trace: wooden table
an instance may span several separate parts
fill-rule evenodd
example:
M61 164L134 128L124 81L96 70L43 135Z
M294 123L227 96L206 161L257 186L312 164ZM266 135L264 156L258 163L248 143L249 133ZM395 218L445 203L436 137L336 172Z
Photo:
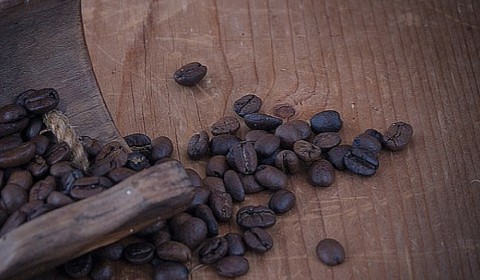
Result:
M297 205L270 230L275 240L274 249L263 255L249 254L250 272L240 279L480 279L480 273L480 72L480 2L473 0L364 0L252 0L248 1L208 0L157 1L85 0L82 7L87 44L105 101L121 133L143 132L153 137L165 135L173 139L176 147L175 158L202 173L206 161L194 162L186 157L186 144L191 135L208 127L220 117L233 114L232 103L246 93L255 93L264 100L263 112L270 113L280 104L288 104L296 110L295 119L307 120L315 113L325 109L335 109L341 113L345 124L340 134L346 144L367 128L385 129L390 123L401 120L411 123L415 129L413 143L405 150L397 153L381 152L381 168L375 176L366 179L339 171L332 187L321 189L310 186L302 175L292 176L288 188L297 194ZM320 263L315 254L315 245L325 237L335 238L345 245L347 261L338 267L330 268ZM178 86L172 79L173 72L180 66L191 61L198 61L208 66L208 74L199 86L191 88ZM151 271L132 266L117 265L117 279L150 279ZM218 279L213 269L204 266L194 268L191 279ZM265 203L269 196L265 194L249 197L246 203ZM222 232L237 231L233 222L222 227Z

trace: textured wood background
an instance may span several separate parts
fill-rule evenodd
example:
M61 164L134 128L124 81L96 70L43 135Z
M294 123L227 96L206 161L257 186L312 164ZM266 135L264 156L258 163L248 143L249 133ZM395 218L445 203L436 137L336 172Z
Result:
M167 135L173 140L177 149L175 157L201 173L206 162L192 162L185 157L188 138L224 115L233 115L232 102L242 95L253 92L265 100L263 111L270 114L277 104L290 104L297 112L293 119L307 120L316 112L326 109L335 109L341 113L345 124L341 134L345 142L350 142L354 136L368 128L383 130L392 122L403 120L412 124L415 130L413 142L406 150L396 153L382 152L380 171L373 178L362 178L338 171L334 186L324 189L311 188L300 174L292 177L288 188L297 194L297 206L271 229L275 243L274 249L264 255L249 254L250 272L240 279L480 279L480 96L480 2L475 0L269 0L232 1L224 0L135 1L121 0L85 0L82 7L87 43L103 96L122 135L140 131L151 136ZM343 242L348 258L343 265L331 268L321 264L314 254L318 240L331 237ZM180 65L196 60L208 66L208 74L199 86L191 88L181 87L172 80L172 74ZM150 279L151 271L137 267L117 265L117 279ZM213 270L204 266L194 268L192 279L217 279ZM267 193L249 198L248 202L265 203L269 197ZM233 223L223 227L222 232L237 229Z

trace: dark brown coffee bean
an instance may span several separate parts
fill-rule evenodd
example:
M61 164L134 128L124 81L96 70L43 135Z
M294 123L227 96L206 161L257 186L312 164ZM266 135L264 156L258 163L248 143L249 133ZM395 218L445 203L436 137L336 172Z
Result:
M154 277L155 280L188 280L189 271L187 267L184 265L180 263L174 262L166 262L159 265L155 268Z
M190 219L180 225L177 230L173 231L173 237L172 235L173 240L179 241L186 245L193 250L197 246L204 240L207 238L208 231L205 223L201 218L191 217Z
M49 172L50 174L51 175L55 177L61 177L65 174L72 171L73 169L70 163L71 162L65 161L60 161L62 162L58 162L50 166Z
M129 147L130 147L132 151L136 151L140 152L146 156L150 155L151 149L151 144L152 142L149 136L145 134L141 133L134 133L128 135L124 137L124 139Z
M78 169L73 169L72 167L72 170L62 175L59 181L60 181L60 186L57 186L59 191L63 191L66 193L70 193L70 192L73 187L74 182L78 179L84 177L84 175L82 171Z
M303 140L302 133L295 125L290 122L287 122L283 124L276 128L275 133L275 134L280 140L281 147L285 149L291 149L296 141Z
M116 168L121 167L127 162L128 152L124 146L120 142L116 141L113 141L103 146L102 150L98 153L95 159L94 164L91 169L92 175L97 176L102 176L106 174L110 171Z
M210 197L210 207L214 215L219 222L226 222L230 220L232 216L233 208L233 203L232 198L229 193L221 192L213 192Z
M258 129L268 131L274 130L283 123L283 120L279 118L265 114L259 113L250 113L252 114L247 114L244 116L244 120L247 127L251 129Z
M413 128L410 124L403 122L395 122L397 123L392 123L384 134L383 141L386 148L393 151L397 151L403 149L407 146L411 139L413 134Z
M288 122L292 125L300 132L302 141L303 140L306 140L311 137L312 131L310 126L308 122L301 120L292 120Z
M345 170L346 168L344 164L344 158L347 153L351 148L351 146L349 145L340 145L329 150L327 156L328 154L328 160L332 165L335 168L339 170Z
M59 142L52 145L47 152L46 156L46 160L49 165L52 165L58 162L63 161L69 161L71 158L72 154L70 148L66 142Z
M56 189L56 185L55 178L52 176L47 176L45 179L38 181L34 184L30 190L29 195L29 200L45 200L50 194L50 193Z
M293 174L298 172L301 168L301 164L299 159L296 154L292 151L288 150L282 150L276 155L275 162L275 166L281 170L286 174Z
M99 257L113 261L120 260L123 255L124 251L124 247L121 243L117 242L98 248L95 252Z
M49 146L50 142L50 141L46 136L42 135L36 135L29 141L32 142L35 146L35 153L38 155L43 156L46 152Z
M212 192L226 192L226 191L223 179L221 178L208 176L203 180L204 186Z
M262 185L257 182L254 175L242 175L240 176L242 183L243 187L246 194L256 193L261 191L265 189Z
M29 162L25 168L26 168L26 170L30 171L33 176L39 178L37 177L42 177L46 175L49 171L49 167L43 157L36 155L35 155L33 159Z
M369 135L373 137L379 141L382 145L382 148L384 144L383 141L384 141L383 136L384 138L383 134L375 129L366 129L363 134Z
M226 254L233 256L242 256L245 254L246 250L246 246L242 236L240 234L236 233L229 233L224 236L224 237L227 241L228 245L228 253Z
M275 161L277 154L283 149L279 148L278 149L274 151L274 152L267 156L258 156L258 165L270 165L275 166Z
M194 197L188 209L193 209L197 206L203 204L207 204L211 195L212 191L206 187L202 187L204 186L200 187L195 187L194 190Z
M310 182L313 186L320 187L327 187L333 184L335 177L335 173L332 165L326 160L322 159L312 163L308 170L308 174Z
M136 236L141 237L145 237L150 235L157 231L158 231L163 228L166 227L166 220L159 217L155 220L155 221L150 224L134 234Z
M155 251L155 246L152 244L148 242L135 242L137 243L132 243L126 246L124 250L124 258L129 262L136 265L142 265L147 263L150 262L153 258Z
M318 147L323 151L327 151L332 148L337 146L341 143L341 139L338 133L332 132L322 132L324 133L320 133L313 138L312 143Z
M2 137L17 133L23 130L28 124L28 118L24 118L14 122L6 122L4 123L0 122L0 137Z
M13 212L5 221L1 227L0 225L0 237L4 235L18 227L27 221L27 215L21 211L17 210L18 211Z
M27 214L27 220L32 220L50 211L55 209L56 208L52 205L47 203L43 203L41 206L33 210L32 212L28 213Z
M193 160L197 160L209 155L210 151L210 142L209 137L206 131L202 130L198 134L194 134L190 139L187 146L187 154L189 158Z
M304 140L300 140L294 143L293 150L298 157L302 160L306 162L310 162L315 161L321 159L322 155L322 150L317 146L311 143Z
M19 95L17 99L16 103L22 105L28 112L40 115L45 113L51 110L56 108L59 102L59 97L58 93L55 89L51 88L46 88L35 91L36 90L29 90Z
M175 261L184 263L189 262L192 256L192 253L189 247L182 243L174 241L167 241L156 248L156 253L158 257L164 260Z
M177 232L182 224L186 222L193 216L188 213L182 212L183 213L179 213L171 217L169 221L169 226L172 232L172 233Z
M255 113L257 113L260 109L262 105L262 99L259 97L253 94L247 94L242 97L234 102L234 109L235 113L241 117L243 117L248 114Z
M273 210L276 214L283 214L287 212L293 208L295 204L296 199L295 195L291 192L287 190L280 190L276 192L270 197L269 204L269 208Z
M220 119L214 123L211 127L211 131L212 135L231 134L235 134L240 128L240 124L236 118L232 116L225 116Z
M0 191L2 201L6 209L9 213L12 213L19 209L23 204L27 202L28 199L27 192L19 186L14 184L8 184Z
M12 149L0 152L0 168L5 168L18 167L29 162L35 155L35 145L31 142L26 142Z
M238 225L244 228L251 228L256 227L267 228L273 226L276 222L276 218L275 214L272 210L267 207L260 205L256 206L252 205L248 205L241 208L237 211L236 217L236 221Z
M166 242L171 240L171 236L170 229L168 226L166 226L161 229L151 234L149 238L149 241L157 247Z
M198 62L191 62L181 67L174 72L173 78L177 83L183 86L193 86L199 83L203 79L207 72L207 67L203 65Z
M64 264L64 269L68 276L72 278L79 278L86 277L90 272L92 268L93 264L93 262L92 257L90 253L88 253L69 261Z
M133 175L138 172L126 167L119 167L112 170L107 173L107 177L116 183L120 182L129 177Z
M79 139L85 151L90 159L94 158L99 154L103 147L100 141L88 136L81 136Z
M102 176L92 176L88 177L81 177L74 181L70 194L74 199L83 199L94 195L99 193L113 185L112 181L106 177Z
M28 126L23 130L22 134L24 138L24 139L29 140L40 133L40 132L44 126L43 122L40 118L36 117L32 117L34 118L30 118L29 121Z
M220 135L212 137L210 141L210 151L211 155L227 155L230 149L234 146L240 143L241 139L238 137L234 135L228 134L222 134L224 135Z
M266 134L258 139L254 144L254 148L257 153L261 156L266 156L270 155L276 151L280 146L280 138L274 135L270 134Z
M233 200L237 202L241 202L244 201L245 197L245 193L242 182L238 173L233 170L230 170L226 171L223 178L226 192L230 194Z
M253 174L257 168L258 162L256 152L254 148L254 144L250 142L240 142L232 147L227 155L227 159L229 163L234 169L243 174Z
M358 148L352 148L344 155L344 164L347 169L352 172L359 175L366 176L370 176L374 175L379 166L379 162L376 154L367 150L362 149Z
M12 184L16 185L20 187L25 191L28 192L32 186L33 184L33 179L31 174L29 171L21 169L17 169L12 172L9 177L7 183L7 185Z
M19 210L27 214L28 215L35 211L43 205L46 203L42 200L31 200L27 202L20 207Z
M203 186L203 182L199 174L193 169L189 168L185 168L185 170L192 184L192 186L196 187L200 187Z
M141 152L137 151L133 151L133 152L128 154L127 159L126 166L131 169L135 171L140 171L146 168L150 167L149 159L143 154Z
M56 191L52 191L47 198L46 202L58 208L69 204L73 202L73 201L70 197L66 195Z
M207 163L206 168L206 175L209 176L223 178L225 172L230 168L224 155L216 155L212 157L211 157Z
M270 133L266 131L262 130L251 130L245 134L245 141L250 142L255 142L261 137L265 135L269 135Z
M14 133L16 134L13 134L6 136L0 138L0 152L6 151L14 148L20 146L23 142L22 138L19 133Z
M228 256L218 261L215 265L216 270L218 275L230 278L239 277L246 274L249 270L249 264L247 259L243 257L239 256Z
M320 241L316 248L316 252L319 259L325 264L329 266L334 266L343 263L345 259L345 251L342 245L337 241L333 239L328 238Z
M101 259L96 261L90 273L90 278L93 280L109 280L113 278L114 274L114 264L109 260L105 259Z
M0 108L0 123L9 123L18 121L26 117L27 117L27 112L24 107L21 106L17 104L9 104L1 107Z
M249 228L251 229L247 229L244 233L244 240L248 248L254 252L263 253L269 250L273 247L273 240L270 234L265 230L261 228Z
M161 136L152 140L151 149L151 155L150 153L151 159L150 157L151 162L155 162L163 158L166 158L171 157L173 150L173 144L171 140L167 137L163 136Z
M338 112L333 110L327 110L318 113L313 116L310 120L311 127L314 133L331 132L337 132L341 129L343 122Z
M288 119L292 117L296 114L296 110L291 106L287 104L279 104L281 105L276 105L274 108L274 115L281 118L286 119Z
M200 248L198 254L200 263L205 264L212 264L224 257L228 251L228 243L226 239L222 237L217 237L209 240L204 243Z
M288 176L279 169L275 167L267 165L262 165L257 168L255 175L256 181L264 187L274 191L278 190L283 189L287 186Z
M354 148L359 148L367 150L372 152L373 153L379 153L382 147L381 142L380 142L374 137L367 134L360 134L353 139L352 146Z
M202 204L195 207L194 214L194 216L203 220L206 224L208 233L207 236L212 237L218 235L218 224L212 211L209 206L205 205L206 204Z

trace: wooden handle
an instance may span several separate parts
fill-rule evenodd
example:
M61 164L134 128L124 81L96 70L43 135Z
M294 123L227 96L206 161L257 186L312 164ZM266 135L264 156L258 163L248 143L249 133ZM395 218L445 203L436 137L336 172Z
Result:
M179 162L175 161L168 161L145 170L128 178L120 183L98 195L55 210L27 223L12 231L0 238L0 279L22 279L52 268L68 260L99 247L103 246L118 240L139 230L144 226L159 218L166 218L185 209L193 198L193 190L187 175Z

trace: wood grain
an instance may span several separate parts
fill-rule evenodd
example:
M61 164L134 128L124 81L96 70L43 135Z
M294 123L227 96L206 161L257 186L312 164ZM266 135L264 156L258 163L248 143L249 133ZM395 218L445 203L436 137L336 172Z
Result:
M405 0L330 0L170 1L84 0L82 7L88 47L104 99L121 133L143 132L153 136L166 135L174 140L178 160L202 173L206 162L193 162L186 158L186 147L189 137L225 115L233 115L232 102L244 94L254 92L265 101L263 111L269 113L279 104L292 105L296 111L295 119L308 120L314 113L328 108L341 112L345 125L340 134L347 143L368 127L384 130L390 123L401 120L411 123L415 129L413 142L406 150L396 153L382 152L380 171L373 178L363 178L339 171L334 186L324 189L313 188L300 174L291 177L289 187L297 196L297 204L294 210L280 218L278 224L271 229L276 244L273 250L263 255L248 254L251 269L244 279L480 279L480 168L478 161L480 154L480 17L480 2L472 0ZM322 265L315 256L314 249L318 241L327 237L335 238L345 245L347 256L346 264L332 268ZM198 61L208 66L208 75L197 87L187 88L176 85L171 76L179 66L192 61ZM149 279L152 271L118 265L116 279ZM218 279L213 270L206 267L195 267L191 279ZM247 203L267 203L267 193L248 198ZM237 231L236 226L232 223L222 227L222 232Z

